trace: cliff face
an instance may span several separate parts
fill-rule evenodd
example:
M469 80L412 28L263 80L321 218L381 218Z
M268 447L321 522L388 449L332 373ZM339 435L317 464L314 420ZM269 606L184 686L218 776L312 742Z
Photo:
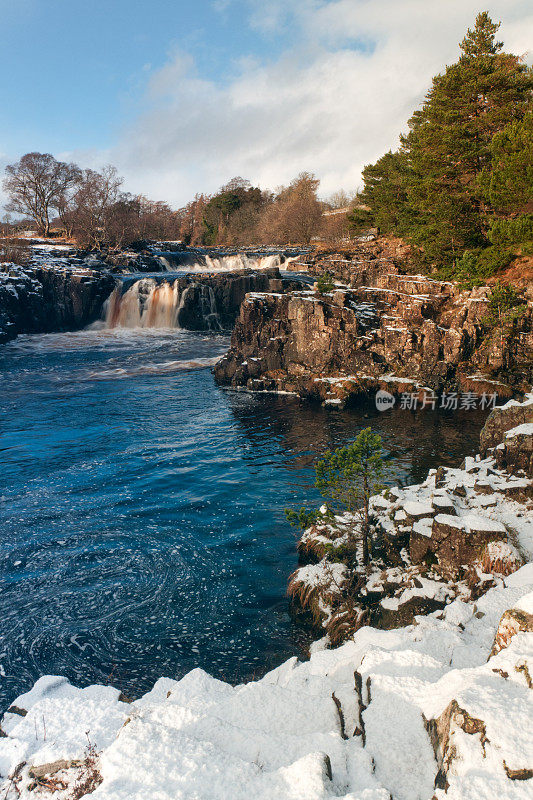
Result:
M500 374L513 372L514 383L530 382L533 359L533 303L529 303L526 314L503 332L487 332L481 321L487 311L487 290L482 288L465 291L450 283L436 281L420 276L400 275L391 265L385 274L378 269L371 275L364 269L362 276L371 282L348 289L338 289L324 296L308 291L282 295L275 293L249 295L242 304L228 354L217 366L215 374L220 383L256 389L284 390L320 397L327 402L342 402L347 396L379 386L401 392L417 383L438 390L460 387L465 390L496 391L502 396L509 396L512 390L500 380Z
M6 272L0 273L0 343L8 341L21 333L37 333L77 329L89 324L100 316L103 304L115 286L115 279L108 274L88 269L50 268L43 267L24 269L15 267Z
M235 323L241 304L248 293L275 291L281 293L295 287L299 287L300 283L282 280L278 268L274 267L258 271L243 270L201 278L189 277L180 278L177 282L183 302L178 321L181 327L192 329L205 329L205 309L211 307L218 317L220 328L231 328Z
M106 271L68 265L41 266L26 268L14 267L6 272L0 272L0 342L8 341L20 333L36 333L79 329L101 317L104 303L109 297L107 316L108 327L180 327L191 330L219 330L233 327L240 305L247 293L254 291L283 291L304 285L299 282L281 279L278 267L258 271L246 270L208 275L193 275L170 279L164 275L134 280L126 278L122 283Z

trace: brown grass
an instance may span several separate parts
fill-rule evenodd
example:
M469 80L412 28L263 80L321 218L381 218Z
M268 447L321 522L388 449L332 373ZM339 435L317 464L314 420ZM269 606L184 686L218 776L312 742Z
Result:
M523 560L510 547L508 554L494 553L491 552L490 542L484 549L481 558L481 568L484 574L498 575L505 577L517 571L523 564Z
M31 252L27 241L15 238L2 238L0 241L0 262L5 262L17 264L22 266L28 262Z
M95 791L98 786L102 783L102 778L98 768L98 755L94 744L92 744L87 736L89 742L86 751L86 756L76 783L68 800L78 800Z
M320 583L312 585L298 578L299 570L296 570L289 578L287 593L291 601L302 610L310 614L314 624L319 627L323 625L325 616L320 607L320 603L333 607L337 606L343 597L344 585L337 585L337 583L325 573L324 580Z
M326 626L326 630L332 647L337 647L353 635L360 628L368 624L369 620L369 613L367 609L362 609L354 603L352 599L348 598L345 604L331 616Z
M492 284L499 282L513 285L516 289L525 289L533 286L533 256L519 256L512 261L508 268L487 281L487 283Z

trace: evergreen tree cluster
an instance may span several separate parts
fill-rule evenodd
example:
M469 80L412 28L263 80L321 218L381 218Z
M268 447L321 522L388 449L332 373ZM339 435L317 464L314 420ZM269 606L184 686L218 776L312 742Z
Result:
M457 62L435 77L423 103L409 120L409 132L401 138L400 148L395 152L389 152L363 170L364 185L359 204L350 217L354 232L375 226L382 233L393 233L404 237L414 245L427 268L436 268L445 276L466 275L474 280L486 278L506 266L516 253L533 251L533 73L518 56L502 52L503 45L496 37L499 25L493 22L487 12L481 12L461 43L461 56Z

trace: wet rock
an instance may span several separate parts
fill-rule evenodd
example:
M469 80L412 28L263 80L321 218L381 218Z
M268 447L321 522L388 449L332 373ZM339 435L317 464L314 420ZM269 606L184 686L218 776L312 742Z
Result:
M0 343L14 338L20 333L38 333L71 330L82 328L99 318L104 302L114 289L116 282L112 275L95 270L76 268L12 268L0 273Z

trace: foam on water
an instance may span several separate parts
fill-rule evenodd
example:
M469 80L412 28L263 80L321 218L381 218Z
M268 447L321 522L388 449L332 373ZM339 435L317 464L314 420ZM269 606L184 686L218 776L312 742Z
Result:
M263 270L272 267L284 266L290 261L294 260L296 256L285 256L281 253L261 254L250 254L243 252L224 255L212 255L205 253L190 251L179 251L170 253L158 252L157 257L167 271L174 271L177 267L192 273L224 272L245 269Z

